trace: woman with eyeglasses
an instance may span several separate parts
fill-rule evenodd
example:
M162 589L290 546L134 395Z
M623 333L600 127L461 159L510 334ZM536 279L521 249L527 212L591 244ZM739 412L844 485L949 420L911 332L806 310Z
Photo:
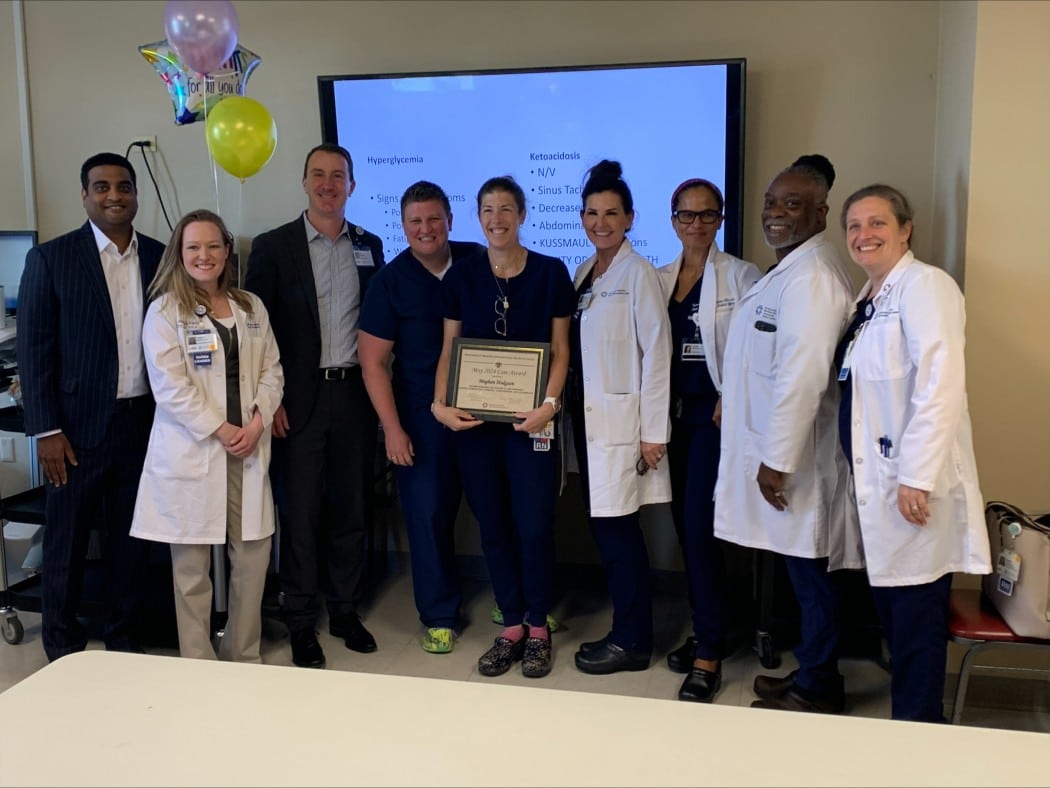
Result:
M718 187L706 179L693 178L677 186L671 197L671 223L682 245L682 252L669 264L659 270L671 326L671 441L668 448L672 489L672 515L685 562L694 634L666 658L671 671L688 674L679 691L679 700L710 703L721 687L724 640L723 568L720 542L713 536L714 492L720 454L719 405L722 363L729 320L737 300L761 277L756 266L720 251L714 237L723 223L724 199Z
M569 320L575 303L571 283L564 261L525 249L519 239L519 229L526 217L525 193L512 177L504 176L486 180L477 194L478 217L489 247L481 254L465 259L451 268L441 284L444 307L444 342L436 374L432 411L437 420L456 433L453 440L466 500L479 524L482 545L497 604L503 615L504 630L477 663L481 675L496 676L507 672L515 662L522 661L522 674L535 679L551 671L552 655L547 618L552 603L555 559L554 521L560 451L552 424L560 406L569 360ZM539 342L550 343L550 361L544 400L536 409L514 413L515 423L484 421L446 402L453 338Z
M626 235L634 220L633 199L618 162L604 160L590 169L582 194L581 222L596 252L576 271L576 304L571 333L570 415L576 456L592 532L600 552L613 605L612 630L600 640L582 643L574 658L578 670L596 675L647 669L651 658L653 629L650 570L646 545L640 524L640 507L671 500L668 464L664 459L669 433L670 334L666 304L655 268L634 250Z

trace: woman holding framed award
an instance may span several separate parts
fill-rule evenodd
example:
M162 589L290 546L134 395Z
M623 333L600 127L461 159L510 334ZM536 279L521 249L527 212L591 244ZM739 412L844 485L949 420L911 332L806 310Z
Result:
M467 502L479 524L482 546L497 603L503 615L504 629L491 648L479 659L479 672L489 677L506 673L516 661L522 661L522 674L535 679L551 672L552 656L547 618L552 601L554 573L554 522L559 452L553 428L568 367L569 323L575 296L563 261L528 250L520 244L519 229L526 217L525 196L520 186L507 175L486 180L477 195L478 217L489 248L451 268L441 284L444 307L444 343L435 378L434 417L456 433L453 442ZM522 362L536 349L537 342L549 347L544 368L527 370ZM515 410L487 409L486 391L494 401L525 403ZM468 410L454 406L461 396L482 406ZM473 352L466 363L466 346Z
M611 633L597 641L582 643L574 658L577 669L594 675L649 668L653 631L650 571L646 544L640 526L640 506L671 501L671 486L665 454L669 436L670 366L671 337L667 306L656 269L634 250L626 235L634 220L633 199L618 162L604 160L590 169L582 193L581 222L596 252L576 272L576 303L571 332L572 361L570 417L575 451L591 527L605 569L613 605Z

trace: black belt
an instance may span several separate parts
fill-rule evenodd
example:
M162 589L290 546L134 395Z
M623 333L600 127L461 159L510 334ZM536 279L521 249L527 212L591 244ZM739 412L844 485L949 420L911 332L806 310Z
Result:
M149 394L126 398L119 398L115 400L115 410L118 412L130 411L153 405L153 397Z
M349 379L351 376L360 374L360 366L352 366L350 367L342 367L322 368L319 370L322 381L343 381Z

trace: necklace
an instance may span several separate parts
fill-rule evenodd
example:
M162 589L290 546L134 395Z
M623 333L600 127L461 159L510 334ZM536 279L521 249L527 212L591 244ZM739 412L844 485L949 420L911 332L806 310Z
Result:
M497 302L501 304L504 315L509 308L509 279L521 273L525 266L527 259L528 250L522 249L523 253L521 259L521 265L514 274L507 273L503 278L507 288L505 292L500 283L500 273L503 266L492 261L491 257L489 258L491 267L493 270L493 277L499 292L499 298Z

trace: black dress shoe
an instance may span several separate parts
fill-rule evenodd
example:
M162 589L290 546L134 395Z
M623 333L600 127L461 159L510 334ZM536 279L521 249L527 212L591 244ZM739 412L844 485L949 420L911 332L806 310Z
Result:
M595 641L581 642L579 646L579 651L583 653L588 653L604 647L609 641L609 635L607 635L602 638Z
M808 698L800 695L796 689L789 689L781 695L755 701L751 704L751 708L760 708L830 714L839 714L843 713L845 705L843 692L814 698Z
M768 699L777 697L784 694L794 686L794 681L799 671L795 670L783 677L778 677L767 675L757 675L754 681L753 691L760 699Z
M297 666L307 668L324 668L326 663L323 651L318 641L316 633L312 627L302 630L291 632L290 637L293 663Z
M701 668L693 667L682 684L678 694L679 700L686 701L710 703L720 689L722 681L721 664L717 671L710 671Z
M626 650L608 641L604 646L587 652L580 650L575 655L576 668L585 673L599 675L611 674L622 671L640 671L648 669L651 655L647 652L639 652Z
M692 670L695 657L695 638L691 636L686 639L683 645L674 650L667 655L667 664L669 669L673 672L685 674Z
M330 621L330 632L332 636L344 639L345 644L348 649L361 653L371 653L377 651L377 645L374 638L363 625L356 614L351 613Z

